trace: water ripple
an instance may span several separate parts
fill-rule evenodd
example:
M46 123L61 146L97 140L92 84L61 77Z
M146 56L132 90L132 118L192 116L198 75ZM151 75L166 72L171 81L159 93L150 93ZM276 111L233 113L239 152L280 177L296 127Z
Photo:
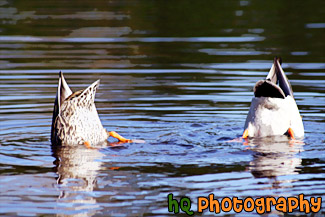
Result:
M138 37L131 37L133 38L127 37L110 38L90 37L80 37L76 38L72 37L45 37L23 36L0 36L0 42L30 42L28 43L35 42L46 42L69 43L110 43L133 42L153 43L164 42L232 42L246 42L263 41L264 37L259 36L255 36L250 36L228 37L142 37L144 38Z

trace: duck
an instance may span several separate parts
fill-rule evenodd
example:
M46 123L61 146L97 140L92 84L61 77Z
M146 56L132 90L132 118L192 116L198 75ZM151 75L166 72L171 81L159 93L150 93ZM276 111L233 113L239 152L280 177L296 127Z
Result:
M275 57L271 68L265 79L257 81L254 87L254 96L252 99L250 107L245 123L242 138L255 137L264 137L271 136L286 135L293 139L297 137L303 138L304 134L304 128L301 116L295 100L293 94L292 88L290 83L281 66L282 62L282 58Z
M123 137L114 131L107 131L103 126L98 115L94 100L97 89L100 83L100 80L95 81L89 86L86 89L73 92L70 88L64 77L62 72L60 71L57 91L54 105L51 130L51 141L52 145L62 145L73 146L84 145L88 148L92 148L94 146L102 144L111 136L115 138L120 142L125 143L129 143L133 141Z

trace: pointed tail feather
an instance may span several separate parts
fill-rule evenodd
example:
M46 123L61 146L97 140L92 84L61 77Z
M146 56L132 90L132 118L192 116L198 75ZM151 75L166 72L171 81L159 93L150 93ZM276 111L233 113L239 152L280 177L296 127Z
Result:
M59 80L58 93L58 98L60 99L59 104L60 102L59 106L63 103L65 99L69 97L72 93L72 92L67 83L64 77L62 72L60 71L59 77L60 76Z
M54 104L52 120L51 131L51 138L52 144L56 143L55 138L55 127L56 119L60 112L60 109L61 105L66 98L70 95L72 94L72 92L64 78L63 74L60 70L59 75L59 79L57 92L56 97Z
M293 92L289 81L286 76L281 66L281 59L279 58L275 58L274 61L275 69L280 88L282 89L285 95L286 96L291 95L289 96L293 96Z
M291 86L281 66L282 62L280 58L275 57L271 68L265 80L258 81L255 85L254 88L254 93L255 97L267 97L284 98L289 95L293 97L293 93L291 87Z
M277 84L278 78L277 80L277 75L275 67L275 64L273 63L271 68L266 78L266 80L268 80L275 84Z

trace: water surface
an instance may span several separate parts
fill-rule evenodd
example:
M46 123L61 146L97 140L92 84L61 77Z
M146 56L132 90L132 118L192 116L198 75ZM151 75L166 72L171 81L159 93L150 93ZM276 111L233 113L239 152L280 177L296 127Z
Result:
M171 215L167 208L167 195L172 192L175 198L186 196L192 199L192 210L196 209L196 198L214 193L217 198L226 197L296 196L302 193L308 198L312 196L323 197L322 210L317 216L325 215L325 71L324 38L325 22L323 12L325 8L323 1L222 1L82 1L75 3L68 1L5 1L0 1L0 113L0 213L7 216L24 215L149 216L162 216ZM68 82L74 91L85 88L98 79L102 80L96 96L96 105L104 127L118 132L127 138L144 139L146 144L126 144L118 146L110 146L97 150L88 150L84 148L50 147L50 132L53 104L56 92L59 70L63 71ZM253 93L252 89L256 81L265 77L271 66L274 56L282 56L283 67L292 84L295 98L303 117L305 136L301 143L290 144L287 138L252 139L246 142L226 142L241 136ZM222 216L247 216L247 212L239 214L231 212L218 214ZM282 215L273 209L269 216ZM212 215L206 211L203 215Z

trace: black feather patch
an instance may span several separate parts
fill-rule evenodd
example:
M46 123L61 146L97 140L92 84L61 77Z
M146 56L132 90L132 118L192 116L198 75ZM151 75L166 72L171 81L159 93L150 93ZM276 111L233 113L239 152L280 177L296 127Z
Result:
M285 99L285 95L283 91L280 87L268 80L261 80L257 82L254 87L254 93L255 97L266 97L281 98Z

